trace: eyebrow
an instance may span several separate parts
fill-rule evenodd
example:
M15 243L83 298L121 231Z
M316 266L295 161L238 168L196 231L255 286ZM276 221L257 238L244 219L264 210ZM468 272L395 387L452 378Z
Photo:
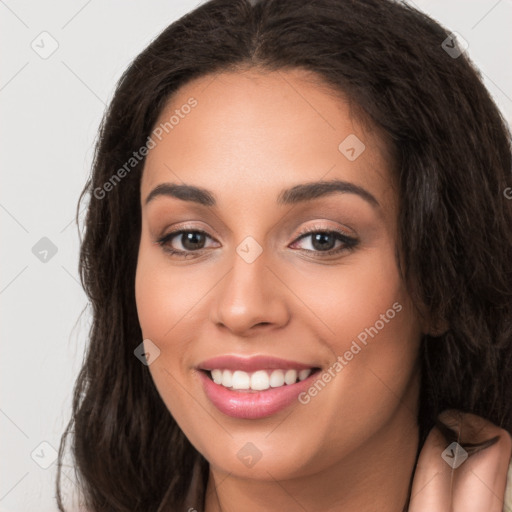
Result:
M357 195L369 203L372 207L381 207L376 198L367 190L359 186L352 183L335 179L337 180L321 181L299 184L280 192L277 199L278 205L287 205L300 203L336 193L348 193ZM146 205L159 196L173 197L185 201L194 202L209 207L213 207L217 205L216 197L212 192L200 187L189 185L182 185L171 183L162 183L155 187L148 195L145 201Z

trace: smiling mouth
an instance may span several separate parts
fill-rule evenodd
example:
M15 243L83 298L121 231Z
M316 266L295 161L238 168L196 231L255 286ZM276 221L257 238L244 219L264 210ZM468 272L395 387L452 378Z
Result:
M263 369L252 372L248 372L240 370L219 369L205 370L201 370L211 380L216 384L232 391L249 392L247 393L264 391L293 385L306 379L321 370L317 367L305 369Z

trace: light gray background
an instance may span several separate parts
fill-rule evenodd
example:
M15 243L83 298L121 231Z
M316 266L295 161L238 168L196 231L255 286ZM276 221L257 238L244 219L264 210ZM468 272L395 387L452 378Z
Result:
M152 0L144 2L105 0L43 2L0 0L0 40L3 48L0 81L2 187L0 191L0 219L3 239L0 264L1 333L2 337L0 423L0 512L56 511L54 488L56 468L52 448L58 449L61 434L69 418L73 384L81 363L90 318L88 308L78 322L79 314L88 305L77 274L79 242L74 218L77 201L89 171L97 128L106 105L112 96L115 83L132 59L171 22L199 4L196 0ZM512 119L512 31L512 0L417 0L414 4L460 35L469 43L468 52L483 74L485 82L509 123ZM57 253L43 262L31 250L45 236L57 247ZM58 44L57 50L47 58L41 58L53 45ZM64 476L70 492L75 484ZM65 473L72 478L72 468L66 468Z

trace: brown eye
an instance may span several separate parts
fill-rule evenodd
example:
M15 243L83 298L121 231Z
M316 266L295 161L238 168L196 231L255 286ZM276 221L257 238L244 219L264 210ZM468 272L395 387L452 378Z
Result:
M330 255L355 248L359 242L356 238L348 236L340 231L327 230L323 229L323 230L315 228L314 230L309 230L302 234L293 245L295 245L302 240L309 240L309 247L303 248L303 250L321 255Z
M201 230L182 229L170 233L157 240L157 243L162 246L165 251L171 254L182 256L190 256L193 252L198 252L206 248L207 239L212 239L207 233Z
M327 250L331 250L336 245L336 240L335 236L331 233L318 233L311 235L312 239L312 245L315 249L320 251Z
M180 241L185 250L193 250L202 249L205 243L205 237L204 233L195 231L197 232L185 232L181 233Z

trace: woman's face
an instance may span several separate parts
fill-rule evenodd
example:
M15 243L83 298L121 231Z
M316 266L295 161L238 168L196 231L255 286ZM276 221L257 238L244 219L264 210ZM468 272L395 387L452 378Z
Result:
M136 278L136 302L152 377L165 404L191 443L207 458L213 470L249 478L282 479L317 473L334 465L368 459L379 452L380 443L410 435L416 424L420 323L399 274L397 263L397 199L385 144L375 131L352 116L348 104L297 71L225 73L192 81L177 92L155 126L154 146L147 156L141 184L142 226Z

